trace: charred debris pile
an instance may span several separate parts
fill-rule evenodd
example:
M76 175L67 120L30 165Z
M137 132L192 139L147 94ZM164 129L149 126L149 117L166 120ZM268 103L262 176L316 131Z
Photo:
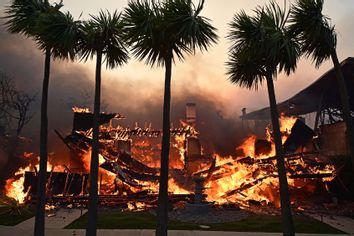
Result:
M271 130L267 128L265 140L252 136L248 137L241 146L236 148L234 156L221 156L216 153L204 154L198 137L198 133L195 129L195 118L187 122L181 122L181 127L171 129L172 140L171 145L172 149L170 157L169 198L171 203L179 207L195 201L195 184L202 197L197 201L211 203L215 206L230 206L248 208L255 206L279 208L280 204L275 154ZM122 205L131 210L138 210L156 206L158 189L160 144L161 131L146 127L125 128L113 123L125 117L118 114L108 114L102 113L100 117L99 196L100 205L113 206ZM315 133L299 119L286 117L281 117L281 126L283 137L283 146L290 189L294 208L302 209L309 206L309 202L313 202L312 206L319 202L326 203L333 201L346 186L339 174L342 167L333 165L328 157L321 153L321 148L316 141ZM90 155L92 114L88 110L76 109L74 113L73 129L69 135L63 136L60 132L55 131L70 153L70 162L60 167L51 166L47 173L47 201L52 203L79 204L86 204L88 199L88 187ZM36 168L25 168L17 173L17 177L7 180L7 195L23 194L22 201L36 201L35 197L37 177ZM22 177L18 177L21 171Z

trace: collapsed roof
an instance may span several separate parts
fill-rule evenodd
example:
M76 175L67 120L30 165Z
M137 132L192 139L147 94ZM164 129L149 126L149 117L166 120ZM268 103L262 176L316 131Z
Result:
M322 110L329 108L341 110L340 94L338 89L337 80L334 67L328 71L313 83L289 99L277 104L278 112L283 113L288 116L296 116L316 112L321 109ZM341 62L341 66L349 94L351 110L354 110L354 57L349 57ZM249 120L270 120L270 108L267 107L241 116L242 119Z
M92 128L93 128L93 118L94 114L90 112L74 112L73 131L86 131ZM118 119L122 119L125 117L121 115L116 113L111 113L107 114L103 113L100 113L99 122L100 125L110 122L110 120L114 118Z

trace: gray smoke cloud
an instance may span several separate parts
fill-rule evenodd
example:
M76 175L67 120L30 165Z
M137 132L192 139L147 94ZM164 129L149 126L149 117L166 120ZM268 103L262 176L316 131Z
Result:
M218 94L201 90L196 79L201 68L197 64L191 66L185 79L190 79L190 83L179 85L172 84L171 120L175 127L179 126L179 121L185 117L185 107L187 102L193 102L197 104L197 127L200 133L200 138L205 151L218 153L224 155L232 154L244 135L240 130L240 125L238 115L225 117L224 113L225 107ZM90 67L85 64L77 62L64 62L53 60L51 66L51 72L49 92L48 114L49 122L49 151L52 162L59 164L68 160L69 156L67 148L54 133L54 129L59 130L63 135L71 132L73 115L71 107L75 105L92 107L94 86L94 66ZM144 80L144 75L120 73L118 67L113 77L112 72L106 72L103 68L102 81L102 97L103 111L120 113L128 118L121 121L121 125L133 127L136 121L141 126L151 123L152 127L157 129L162 128L163 69L159 69L152 77L157 77L161 84L149 79ZM21 36L8 34L3 27L0 27L0 69L12 78L19 89L36 96L36 100L31 109L35 114L30 123L25 127L23 135L31 139L31 145L27 145L28 151L38 153L39 145L39 130L40 124L39 119L44 60L44 54L37 49L32 41ZM10 162L3 157L0 165L5 166ZM177 74L172 77L177 80L184 76ZM142 77L139 81L134 80L134 76ZM144 66L144 70L150 70L149 66ZM11 177L12 172L6 174ZM137 70L143 65L139 65Z

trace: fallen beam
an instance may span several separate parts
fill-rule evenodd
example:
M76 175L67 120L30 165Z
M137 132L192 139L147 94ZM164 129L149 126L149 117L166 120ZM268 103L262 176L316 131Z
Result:
M223 197L229 197L236 194L240 194L243 191L253 187L265 179L273 177L277 177L277 175L269 175L261 178L255 180L255 181L242 185L237 189L232 190L227 192ZM241 195L245 196L244 194Z
M316 174L296 174L289 176L289 178L294 179L302 179L319 178L324 178L333 177L333 174L331 173L318 173Z

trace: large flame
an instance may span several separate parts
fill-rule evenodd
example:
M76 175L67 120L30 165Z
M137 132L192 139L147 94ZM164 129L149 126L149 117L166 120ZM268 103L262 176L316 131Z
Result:
M255 149L256 136L250 136L237 148L243 151L244 156L228 156L224 157L213 153L214 163L200 168L200 175L205 178L204 186L208 201L221 204L230 202L246 205L250 199L265 204L270 204L280 208L278 176L275 159L267 160L275 155L275 149L270 128L266 129L266 138L270 146L270 150L267 154L262 153L257 155ZM151 181L131 180L136 185L124 183L115 173L99 168L99 194L122 194L135 193L139 191L145 191L157 194L159 190L158 180ZM149 167L158 169L160 165L161 143L156 137L150 139L136 138L131 148L131 157ZM184 134L174 136L170 156L170 169L179 173L188 174L185 169L186 139L191 136L196 137L197 133L193 128L182 122L183 127L192 130L188 137ZM30 165L18 170L13 178L6 180L6 195L16 199L22 204L26 199L23 183L25 171L33 171L36 167ZM287 161L287 170L293 174L303 174L302 170L306 169L307 172L312 174L331 173L335 170L331 165L311 167L301 157ZM108 148L114 148L116 140L100 140L100 144L107 148L100 148L99 161L99 166L107 161L119 160L119 150L117 156L113 156L106 153ZM170 174L168 184L168 191L172 194L189 194L193 188L182 184ZM282 114L279 120L283 144L290 133L292 128L296 121L296 117L286 117ZM80 157L83 163L82 172L90 173L91 151L83 151ZM299 188L306 185L307 181L288 178L289 186L295 188ZM129 202L127 207L132 210L140 210L146 207L145 203ZM90 112L86 109L73 108L74 112ZM48 171L53 171L53 166L48 162ZM125 136L124 142L132 142L129 138ZM322 178L322 181L329 181L332 177ZM103 129L115 129L110 126Z
M275 159L262 164L259 160L275 156L275 146L271 142L271 151L266 155L262 154L256 155L255 150L255 142L257 137L253 135L244 140L244 142L236 149L242 149L245 157L250 161L242 161L241 158L236 158L231 156L227 157L222 157L216 154L216 166L220 168L212 175L217 177L216 179L210 178L206 184L206 188L207 200L212 202L223 203L232 202L245 203L249 200L254 200L260 202L270 203L277 207L280 207L279 192L279 185ZM335 167L329 164L324 167L311 167L306 164L303 159L299 158L300 159L292 160L288 167L292 170L293 174L302 174L301 170L306 169L310 174L333 173ZM290 133L292 128L296 121L296 117L286 117L281 114L280 121L280 128L282 135L283 144ZM301 187L308 182L304 181L298 181L288 178L289 186L294 188ZM267 128L267 140L272 141L270 128ZM322 181L329 181L334 177L322 178Z
M24 173L31 170L31 168L32 167L28 166L24 168L20 168L15 174L14 177L7 180L6 179L5 191L5 195L16 200L20 203L24 203L27 193L24 192Z
M16 200L20 203L24 203L30 190L29 188L27 192L24 192L24 175L26 171L32 171L39 170L39 164L34 165L30 164L29 165L23 168L19 168L19 169L12 178L6 180L5 189L5 195ZM47 166L47 171L64 171L64 168L61 166L54 166L50 163L48 161ZM26 157L26 153L25 152L24 157Z

